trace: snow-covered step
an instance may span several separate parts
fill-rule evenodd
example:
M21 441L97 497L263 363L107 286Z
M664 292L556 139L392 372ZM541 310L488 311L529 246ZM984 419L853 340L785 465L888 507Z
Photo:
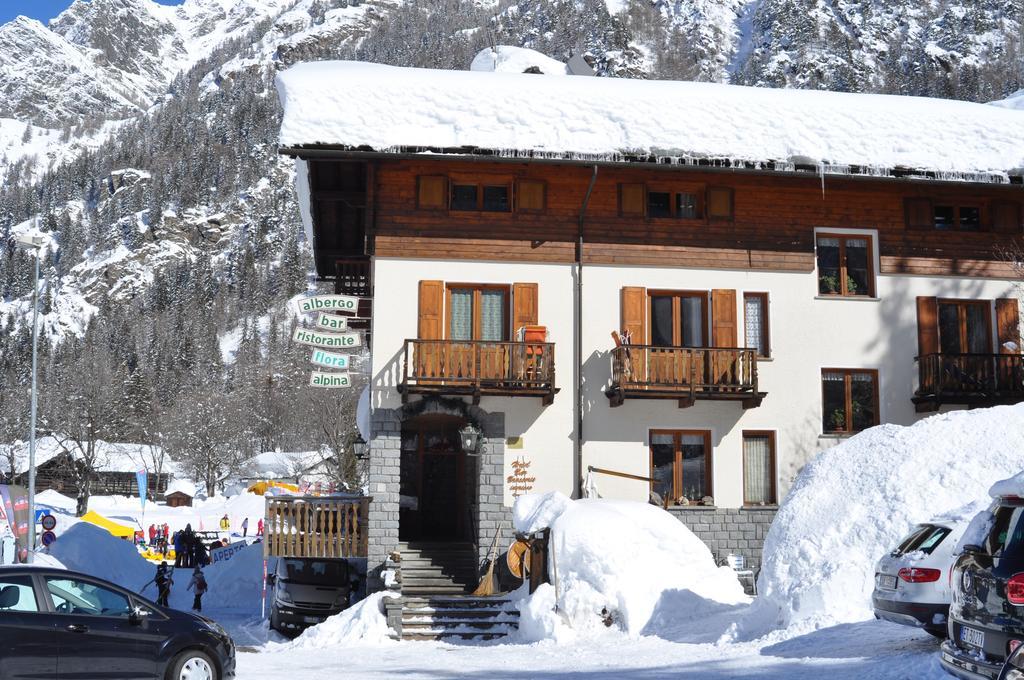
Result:
M504 597L477 597L469 595L444 597L402 597L401 640L441 640L448 639L471 640L494 640L509 634L518 628L519 613L512 602Z

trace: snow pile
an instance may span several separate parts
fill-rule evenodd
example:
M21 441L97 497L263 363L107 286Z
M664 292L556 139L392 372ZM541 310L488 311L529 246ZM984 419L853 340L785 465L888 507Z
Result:
M872 428L819 455L803 469L783 503L765 541L762 568L758 583L759 597L738 632L756 636L772 628L796 625L815 627L872 618L871 596L875 563L880 556L892 549L914 524L987 498L987 493L993 482L1024 469L1024 404L936 415L909 427L886 425ZM971 512L969 508L960 513L961 519Z
M518 498L513 511L516 531L531 532L551 527L549 577L554 586L542 587L520 606L520 633L523 640L553 639L568 640L578 633L601 631L610 622L632 636L661 633L685 621L698 620L712 610L748 601L732 569L716 566L710 550L677 519L660 508L639 502L593 499L571 500L556 491L542 495L529 495ZM681 600L688 602L686 607L669 606Z
M67 569L77 571L104 579L136 592L154 576L155 567L141 557L132 543L115 537L103 529L85 522L80 522L70 527L49 549L49 554L63 564ZM155 589L151 587L146 596L156 598Z
M988 102L992 105L1008 109L1015 109L1024 111L1024 89L1021 89L1008 96L1006 99L990 102Z
M850 165L882 173L895 167L935 171L944 177L1002 176L1024 172L1024 113L968 102L911 97L748 87L696 82L651 81L610 78L539 78L529 74L444 71L351 62L300 63L277 75L277 86L284 111L280 140L283 146L322 144L387 151L408 148L452 149L471 147L544 157L620 160L623 154L651 156L685 162L696 159L724 159L744 162L819 165L823 172L844 172Z
M486 48L480 51L474 58L470 66L470 71L485 72L524 73L529 69L535 69L546 75L567 75L566 65L562 62L531 49L505 45L500 45L494 48Z
M387 624L384 608L384 598L395 596L387 592L377 592L320 624L308 629L287 646L293 649L333 649L338 647L380 645L389 642L391 631Z

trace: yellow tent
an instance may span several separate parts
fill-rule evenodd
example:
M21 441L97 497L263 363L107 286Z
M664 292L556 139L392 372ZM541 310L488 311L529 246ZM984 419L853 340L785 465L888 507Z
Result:
M261 481L253 484L247 489L250 492L259 495L264 495L269 488L281 488L297 494L301 488L297 485L283 482L273 481Z
M114 536L124 539L133 539L136 529L131 527L114 522L93 511L88 511L81 519L106 530Z

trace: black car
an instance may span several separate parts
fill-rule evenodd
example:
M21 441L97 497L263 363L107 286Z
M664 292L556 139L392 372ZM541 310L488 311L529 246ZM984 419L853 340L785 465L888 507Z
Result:
M942 645L940 661L946 671L964 680L997 679L1006 659L1024 640L1024 500L1016 497L1000 497L991 506L989 528L981 544L966 545L951 574L952 601L948 623L948 640Z
M216 623L197 615L162 607L114 584L82 573L53 568L23 565L0 567L0 680L58 678L62 679L96 679L219 680L235 676L235 648L230 636Z

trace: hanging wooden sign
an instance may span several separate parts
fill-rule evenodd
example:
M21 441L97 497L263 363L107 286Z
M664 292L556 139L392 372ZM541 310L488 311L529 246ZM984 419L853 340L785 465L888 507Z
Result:
M333 331L343 331L348 330L347 317L339 316L321 312L318 317L315 325L318 328Z
M331 349L358 347L362 345L361 335L357 332L343 333L334 333L312 330L301 327L297 327L293 333L292 340L299 343Z
M335 312L357 314L360 299L356 297L339 295L318 295L297 299L297 307L300 313L321 312Z
M343 388L352 386L350 375L346 373L331 373L316 371L311 373L310 386L330 388Z
M344 370L351 368L351 356L347 355L337 354L318 349L314 349L310 359L313 364L324 367Z

